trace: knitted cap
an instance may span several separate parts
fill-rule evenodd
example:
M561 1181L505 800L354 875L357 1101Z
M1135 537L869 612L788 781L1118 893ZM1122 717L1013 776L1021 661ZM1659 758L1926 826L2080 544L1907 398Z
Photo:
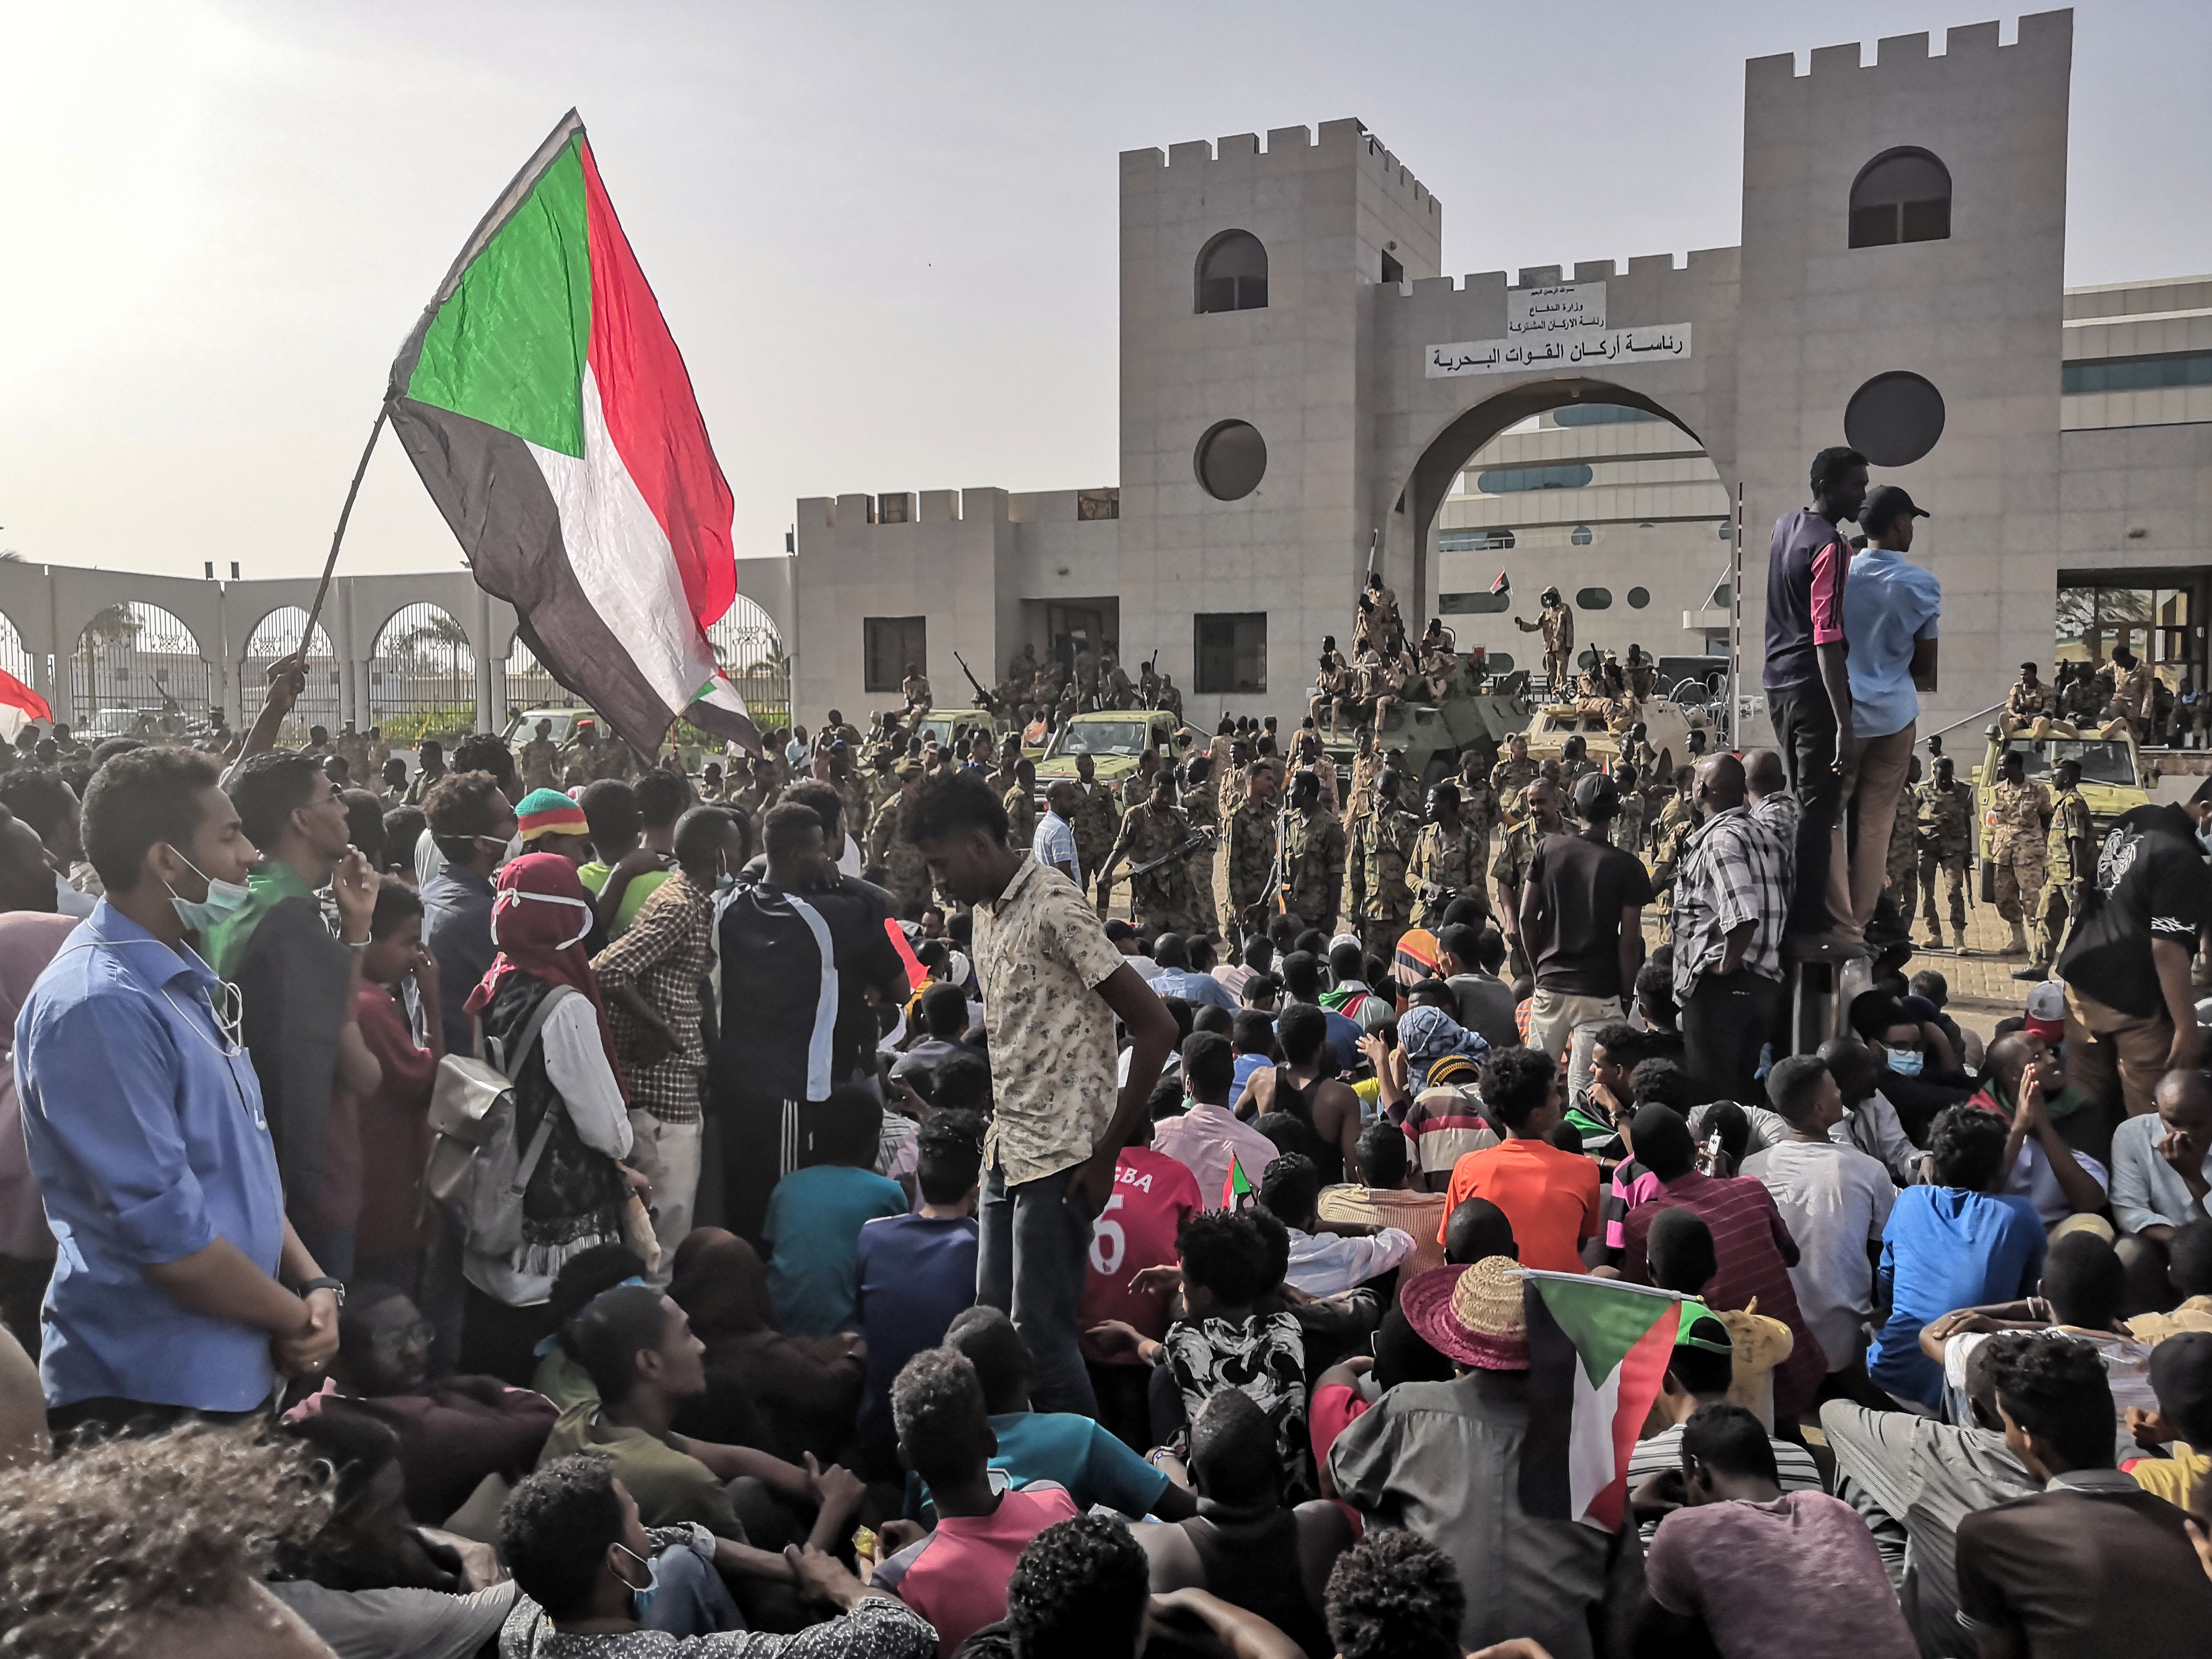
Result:
M584 809L567 794L547 787L530 791L516 807L521 839L527 843L548 833L583 836L588 833Z

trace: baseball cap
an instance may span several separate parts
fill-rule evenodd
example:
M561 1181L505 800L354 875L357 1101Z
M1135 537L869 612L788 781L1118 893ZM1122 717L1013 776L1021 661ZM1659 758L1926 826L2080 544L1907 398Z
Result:
M1902 514L1924 518L1933 516L1925 510L1918 507L1908 493L1900 486L1883 484L1870 490L1859 515L1860 526L1870 534L1879 533Z
M2063 1039L2066 1008L2063 983L2055 980L2048 980L2036 985L2029 993L2025 1006L2024 1029L2052 1042Z

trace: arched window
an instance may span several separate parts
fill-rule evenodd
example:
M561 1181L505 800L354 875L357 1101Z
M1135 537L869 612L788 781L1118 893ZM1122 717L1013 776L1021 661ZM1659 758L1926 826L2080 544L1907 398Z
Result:
M1200 254L1195 270L1195 312L1204 313L1264 308L1267 306L1267 255L1258 238L1243 230L1229 230L1214 237Z
M1571 544L1578 546L1586 546L1593 544L1595 538L1593 530L1587 524L1574 526L1570 537Z
M1929 151L1902 148L1879 155L1861 172L1850 191L1849 245L1853 248L1947 239L1950 236L1951 178L1945 166Z

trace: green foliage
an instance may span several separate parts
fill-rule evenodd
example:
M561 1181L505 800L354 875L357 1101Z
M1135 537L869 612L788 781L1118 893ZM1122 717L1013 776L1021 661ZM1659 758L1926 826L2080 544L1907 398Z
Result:
M380 721L386 740L398 746L416 746L427 737L448 744L475 731L476 710L473 702L397 713L382 717Z

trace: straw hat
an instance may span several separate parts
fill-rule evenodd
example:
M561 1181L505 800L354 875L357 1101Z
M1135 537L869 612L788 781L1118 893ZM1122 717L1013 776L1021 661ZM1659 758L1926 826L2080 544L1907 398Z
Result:
M1427 1270L1401 1288L1401 1308L1415 1331L1435 1349L1461 1364L1487 1370L1516 1370L1528 1367L1523 1285L1517 1261L1507 1256L1491 1256L1467 1267L1449 1266Z

